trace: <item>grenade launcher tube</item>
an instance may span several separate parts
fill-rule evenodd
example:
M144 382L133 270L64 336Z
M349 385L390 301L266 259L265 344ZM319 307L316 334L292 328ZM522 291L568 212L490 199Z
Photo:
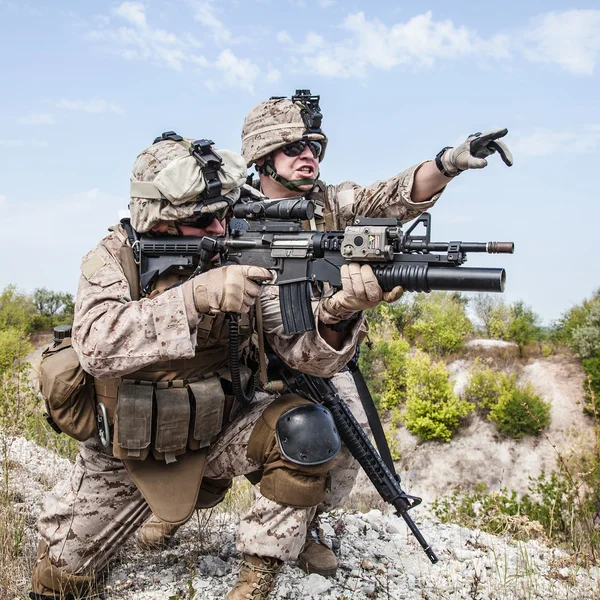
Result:
M442 266L432 266L427 263L413 263L407 262L384 265L373 265L373 271L382 289L387 292L397 286L402 286L405 291L416 292L429 292L433 290L473 292L503 292L506 280L506 274L503 268L452 267Z

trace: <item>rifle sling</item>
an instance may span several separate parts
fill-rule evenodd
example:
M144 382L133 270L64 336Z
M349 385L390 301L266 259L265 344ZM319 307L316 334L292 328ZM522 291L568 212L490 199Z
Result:
M366 414L369 425L375 441L377 448L382 459L394 477L398 479L394 464L381 421L368 387L356 360L351 360L348 364L350 371L355 382L360 399Z

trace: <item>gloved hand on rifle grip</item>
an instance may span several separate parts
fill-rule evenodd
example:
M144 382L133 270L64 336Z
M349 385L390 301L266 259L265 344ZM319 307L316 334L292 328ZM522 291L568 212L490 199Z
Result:
M388 292L383 292L369 264L350 263L341 267L342 288L330 297L323 300L319 307L319 319L326 324L334 324L350 318L354 313L375 307L382 302L393 302L399 299L403 293L403 288L399 286Z
M261 285L255 281L268 281L272 279L272 274L266 269L261 267L237 265L230 265L213 269L197 276L185 284L193 286L193 296L196 309L200 314L207 313L215 314L220 312L247 313L254 304L261 292Z
M513 162L512 154L504 142L498 140L507 134L508 130L504 128L490 131L483 134L479 133L470 135L465 142L454 148L448 148L439 155L443 173L450 177L455 176L468 169L483 169L488 164L485 158L497 152L507 166L512 166Z

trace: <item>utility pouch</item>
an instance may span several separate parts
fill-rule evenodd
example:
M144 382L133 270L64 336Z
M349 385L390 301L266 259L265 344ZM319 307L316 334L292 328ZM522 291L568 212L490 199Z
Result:
M39 389L44 398L49 416L48 422L53 421L60 431L80 441L84 441L92 437L96 430L96 416L93 378L84 371L75 352L72 347L70 337L66 337L43 352L39 372Z
M113 453L116 458L123 460L124 459L143 460L148 457L151 440L152 410L154 390L151 384L136 384L130 381L124 380L119 387L116 415L114 426L114 432Z
M163 460L167 463L175 462L177 456L185 453L188 439L188 434L190 423L190 403L188 389L184 387L173 387L161 388L159 383L155 391L156 403L156 417L155 440L152 448L153 456L158 460Z
M197 450L209 446L213 439L220 431L222 426L225 403L225 395L219 379L215 376L188 384L191 393L192 413L191 426L189 432L188 447L192 450Z

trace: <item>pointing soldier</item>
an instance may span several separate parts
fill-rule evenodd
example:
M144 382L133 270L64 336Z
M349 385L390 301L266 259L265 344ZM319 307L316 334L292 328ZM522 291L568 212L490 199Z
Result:
M423 161L384 181L379 181L365 187L349 181L336 185L327 185L320 178L320 164L325 156L328 140L322 128L322 116L318 96L311 95L309 90L298 90L292 99L277 97L256 105L247 115L242 129L242 154L248 166L254 165L258 173L255 188L269 198L285 198L301 194L314 201L317 207L315 222L306 226L323 230L340 230L352 224L357 216L397 218L404 222L412 220L433 206L448 183L465 170L484 168L487 164L486 158L497 152L508 166L512 165L512 155L500 138L507 134L507 129L491 131L485 134L474 134L456 148L445 147L433 160ZM317 513L297 564L307 572L330 576L336 573L337 560L332 551L320 541ZM346 461L345 466L332 471L332 487L318 512L343 505L353 487L359 468L356 462ZM333 382L363 427L368 427L355 383L349 371L345 370L334 377Z

